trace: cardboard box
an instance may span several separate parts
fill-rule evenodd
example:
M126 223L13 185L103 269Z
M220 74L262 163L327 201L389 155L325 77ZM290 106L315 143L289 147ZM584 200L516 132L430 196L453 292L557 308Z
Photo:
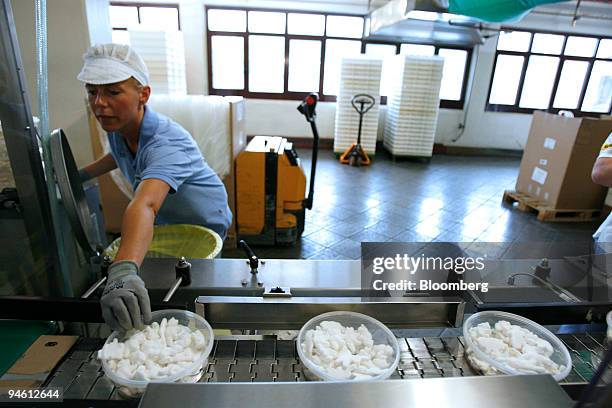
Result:
M24 388L37 388L42 385L55 367L78 340L78 336L69 336L41 335L24 353L5 374L0 381L0 390L3 390L17 387Z
M612 121L589 118L570 118L538 111L534 113L530 130L520 167L520 171L516 186L517 191L528 195L555 209L579 210L584 209L602 209L607 190L591 181L591 171L602 145L612 130Z

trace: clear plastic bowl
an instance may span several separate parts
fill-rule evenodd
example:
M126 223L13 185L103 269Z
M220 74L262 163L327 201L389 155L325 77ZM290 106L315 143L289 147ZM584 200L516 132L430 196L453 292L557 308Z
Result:
M487 322L493 327L496 322L503 320L507 321L511 324L527 329L542 339L547 341L553 346L553 353L550 357L555 363L564 366L563 370L553 375L553 377L557 382L563 379L570 373L572 366L572 361L569 352L566 347L552 332L540 325L532 321L521 316L505 312L497 311L483 311L472 315L463 323L463 336L465 340L468 353L473 353L473 356L496 369L502 373L513 375L525 374L489 356L473 342L468 330L480 324Z
M306 322L299 332L297 339L297 351L300 359L304 367L304 375L308 380L317 381L348 381L345 379L339 379L331 376L310 359L302 348L305 335L308 330L314 330L322 321L334 321L339 323L345 327L359 328L362 324L370 331L375 345L380 344L386 344L392 347L394 351L393 361L389 368L382 373L367 380L383 380L389 378L396 369L399 361L400 353L398 344L395 336L386 326L377 320L366 315L358 313L345 311L339 311L337 312L330 312L319 315ZM350 381L359 381L357 380L347 380Z
M178 382L183 381L198 374L202 367L206 365L214 342L214 336L212 328L206 320L200 316L192 312L184 310L169 309L152 312L152 322L156 322L160 323L164 318L168 319L173 318L177 319L179 323L192 329L201 330L208 342L200 358L184 369L175 375L149 381L134 380L121 377L111 370L106 360L102 360L102 365L104 372L109 379L118 386L127 388L122 392L125 397L137 396L143 392L149 382ZM116 338L120 341L125 341L121 333L114 331L106 340L105 345L112 342Z

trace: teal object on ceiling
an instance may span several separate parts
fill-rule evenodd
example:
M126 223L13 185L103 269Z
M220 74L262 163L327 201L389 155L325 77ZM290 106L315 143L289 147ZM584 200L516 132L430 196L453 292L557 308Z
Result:
M449 12L456 14L468 16L477 18L487 22L507 22L518 21L524 17L533 8L544 4L557 3L563 2L568 0L474 0L449 0Z

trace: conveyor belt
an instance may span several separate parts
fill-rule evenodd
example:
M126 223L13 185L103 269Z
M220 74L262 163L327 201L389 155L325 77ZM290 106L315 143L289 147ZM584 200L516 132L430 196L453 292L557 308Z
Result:
M227 336L216 340L209 362L199 382L258 382L305 381L300 362L295 347L295 342L291 340L277 340L270 338L247 339L249 336ZM426 337L424 338L398 338L401 352L398 368L391 378L400 379L471 376L480 375L471 368L465 357L463 337ZM80 339L71 352L55 371L46 387L64 387L64 398L96 400L119 399L116 387L105 377L95 351L103 345L103 339ZM604 353L604 333L589 333L587 334L562 334L558 337L564 342L570 351L573 362L573 370L560 384L565 385L583 385L590 380Z

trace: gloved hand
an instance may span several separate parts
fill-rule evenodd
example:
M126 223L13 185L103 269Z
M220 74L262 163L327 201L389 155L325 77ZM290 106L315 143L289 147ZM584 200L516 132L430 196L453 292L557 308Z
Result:
M105 321L113 330L126 331L135 328L142 328L143 322L147 322L151 320L151 312L149 295L142 280L138 275L138 265L131 261L120 261L110 266L108 272L108 279L101 300L102 315Z

